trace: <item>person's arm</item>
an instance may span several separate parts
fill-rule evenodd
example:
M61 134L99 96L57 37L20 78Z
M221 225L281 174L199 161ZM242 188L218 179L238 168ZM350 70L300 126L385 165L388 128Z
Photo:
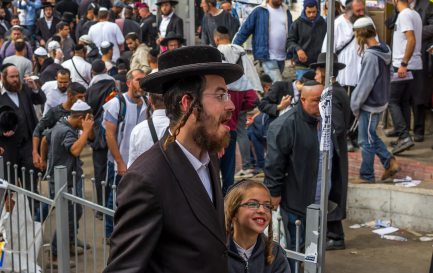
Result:
M78 157L81 153L85 146L89 137L89 136L93 130L93 126L94 122L90 115L88 113L82 122L82 126L83 128L81 136L70 146L69 150L71 154L75 157Z
M116 25L117 26L116 29L116 40L119 47L124 45L125 40L123 34L120 28Z
M242 25L239 30L235 35L233 39L233 44L239 45L242 46L242 45L254 31L256 22L256 18L257 14L259 8L256 8L247 18L245 22Z
M290 105L291 99L290 97L284 97L283 84L288 84L285 82L275 82L271 87L269 91L261 101L259 102L258 107L260 111L267 114L272 117L277 117L280 111L284 109Z
M48 146L48 144L47 138L45 135L42 139L40 149L40 158L39 169L44 170L46 169L47 165Z
M23 90L30 93L30 98L33 105L41 105L45 103L46 101L46 97L45 93L41 91L41 90L34 81L29 77L24 79L27 81L27 86L32 90Z
M276 273L291 273L290 268L285 252L280 245L276 242L274 240L273 244L278 244L278 245L273 248L275 250L274 255L274 260L272 264L272 268L271 272Z
M202 21L201 36L201 44L204 45L209 45L210 43L210 38L208 34L207 19L207 15L205 14Z
M306 53L298 43L299 39L299 34L298 36L300 30L298 28L299 24L298 22L300 21L296 21L291 25L287 40L288 48L288 52L295 53L298 57L298 59L300 63L304 63L308 61L308 57Z
M119 175L122 176L126 171L126 165L121 156L117 142L117 135L116 137L118 123L117 120L118 113L119 109L117 107L117 111L113 111L106 114L111 115L115 120L104 118L104 125L106 132L106 139L108 148L113 156L113 157L117 164L117 170ZM110 106L114 103L119 104L117 98L116 100L112 102L113 101L108 102L111 104L106 107L112 107Z
M176 34L177 34L183 37L184 37L183 25L183 21L182 18L178 17L178 19L176 23L176 28L175 26Z
M402 61L403 62L407 64L408 64L413 54L415 48L416 42L416 40L413 29L412 31L407 31L403 33L405 34L407 41L405 51ZM407 66L401 66L401 64L398 70L398 77L403 78L407 77Z

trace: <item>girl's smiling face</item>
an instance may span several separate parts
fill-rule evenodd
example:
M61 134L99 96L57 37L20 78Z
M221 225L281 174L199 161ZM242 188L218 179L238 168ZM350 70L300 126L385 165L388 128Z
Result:
M249 189L245 194L240 206L237 211L234 218L234 224L235 232L237 233L253 235L253 234L257 235L263 232L270 222L271 218L271 198L269 194L265 189L257 187ZM254 208L254 203L260 203L259 208Z

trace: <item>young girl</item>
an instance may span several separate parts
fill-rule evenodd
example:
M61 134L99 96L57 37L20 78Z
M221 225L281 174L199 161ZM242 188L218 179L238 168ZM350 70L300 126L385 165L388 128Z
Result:
M234 273L245 272L252 273L256 272L265 273L277 272L286 273L291 273L284 250L278 244L273 241L272 226L272 214L271 196L268 189L262 183L248 180L242 180L230 188L225 198L225 213L226 229L228 241L229 257L228 255L229 273ZM262 234L268 226L268 236Z

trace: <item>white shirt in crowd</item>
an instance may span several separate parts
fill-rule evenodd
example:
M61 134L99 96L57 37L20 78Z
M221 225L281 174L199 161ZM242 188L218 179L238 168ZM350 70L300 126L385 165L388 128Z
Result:
M125 41L123 34L118 25L112 22L104 21L105 22L100 22L90 27L88 34L97 47L100 48L101 42L106 41L110 42L114 45L113 48L113 54L112 61L115 62L120 56L119 45L122 45Z
M104 122L111 122L117 125L117 128L123 127L123 132L119 129L116 138L120 154L124 163L128 164L129 154L130 136L133 129L136 125L146 119L146 105L141 97L142 103L140 107L129 98L128 93L123 93L126 103L126 111L124 121L120 123L118 121L120 107L120 103L118 98L113 98L103 105L104 113ZM115 170L117 170L117 165L110 151L108 153L108 160L115 163Z
M167 32L167 28L170 21L174 13L174 10L172 13L167 16L162 15L162 18L161 23L159 28L159 32L160 32L162 38L164 38L166 36Z
M70 59L62 63L62 66L70 71L71 75L71 82L77 82L81 84L85 87L88 88L90 82L92 77L91 72L91 64L86 61L81 57L77 56L75 56ZM74 66L75 63L75 68Z
M416 42L414 51L412 56L408 63L408 70L422 70L421 48L422 40L422 21L420 15L415 11L409 8L407 8L400 12L397 18L395 25L395 29L393 35L393 45L392 49L393 61L393 66L399 68L404 56L407 43L405 32L410 31L414 31L414 34Z
M149 127L148 120L145 120L134 127L131 133L130 137L129 154L129 158L127 166L129 168L132 164L138 157L149 149L154 145L153 139ZM169 120L166 114L165 109L159 109L154 111L152 115L152 119L158 139L161 139L169 125Z
M46 101L44 107L43 115L45 115L49 110L50 109L60 104L65 102L67 99L67 92L61 92L58 88L58 84L56 80L52 81L50 81L45 83L41 88L41 90L45 93L46 97Z
M276 9L272 7L268 4L267 8L269 12L269 18L273 18L269 20L269 54L271 60L276 60L281 61L286 59L286 47L288 22L287 19L287 14L282 6Z
M180 142L176 140L176 142L179 146L193 167L198 175L211 201L213 202L213 198L211 182L208 166L210 159L208 152L206 152L203 154L201 159L198 159L185 148Z
M338 61L346 65L344 69L340 70L338 74L337 80L341 85L346 86L356 86L358 82L358 76L360 72L361 66L361 57L357 54L358 50L358 46L354 38L351 43L338 55ZM343 16L345 15L341 15L335 19L334 32L334 52L342 48L354 35L352 23ZM322 52L327 52L327 36L326 34L322 47Z

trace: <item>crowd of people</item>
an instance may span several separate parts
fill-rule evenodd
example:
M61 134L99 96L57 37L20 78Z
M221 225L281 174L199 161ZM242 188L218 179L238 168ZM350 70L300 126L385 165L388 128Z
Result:
M0 147L5 161L26 169L46 172L50 187L50 196L54 197L54 166L65 165L68 170L67 191L82 195L82 163L80 156L87 144L91 146L97 203L112 208L115 201L117 205L114 219L105 216L105 236L111 248L106 272L157 272L188 268L190 272L289 272L294 270L294 260L286 260L283 249L273 240L272 210L279 205L287 235L287 247L295 251L296 221L301 220L301 248L305 242L306 206L320 203L323 156L319 149L322 130L319 102L325 87L327 2L322 15L318 0L304 0L301 15L295 19L283 0L250 0L236 1L202 0L196 3L203 11L197 32L201 46L186 46L183 19L176 14L177 0L136 1L124 0L46 0L8 0L0 4L0 59L1 63L0 128ZM329 84L332 89L332 127L329 162L329 200L333 205L328 215L327 250L345 249L342 221L345 217L348 181L348 153L360 149L362 156L358 183L375 183L374 158L378 156L385 170L380 180L390 179L401 169L394 155L403 154L418 142L424 141L426 114L432 103L431 81L433 62L433 3L427 0L394 0L395 11L386 23L392 34L392 48L378 36L375 24L368 14L363 0L337 1L334 34L334 71ZM385 111L390 113L394 129L384 132L388 136L397 138L389 144L391 152L376 131ZM35 172L11 172L11 181L20 180L25 188L37 192ZM80 254L87 245L77 239L73 223L78 223L82 215L81 209L74 214L70 204L70 242L78 241L79 253L71 246L71 253ZM284 77L287 62L292 64L296 73L292 82ZM56 257L56 240L52 239L52 254ZM237 162L236 148L239 147L241 162ZM117 200L111 189L117 185Z

